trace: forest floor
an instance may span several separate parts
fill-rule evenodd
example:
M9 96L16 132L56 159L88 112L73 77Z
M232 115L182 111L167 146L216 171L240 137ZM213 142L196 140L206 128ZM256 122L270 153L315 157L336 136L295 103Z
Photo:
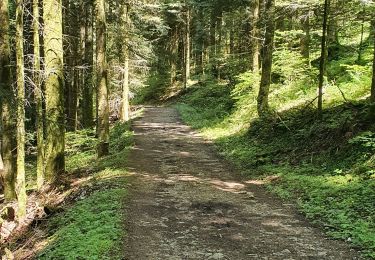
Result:
M244 177L229 163L218 156L212 143L205 140L190 128L182 123L175 108L149 107L144 110L144 115L133 123L135 145L128 157L128 170L131 175L129 179L128 194L125 201L125 215L126 239L124 245L125 259L277 259L361 259L360 255L346 243L328 239L319 228L313 226L300 215L294 206L276 198L265 190L261 182Z

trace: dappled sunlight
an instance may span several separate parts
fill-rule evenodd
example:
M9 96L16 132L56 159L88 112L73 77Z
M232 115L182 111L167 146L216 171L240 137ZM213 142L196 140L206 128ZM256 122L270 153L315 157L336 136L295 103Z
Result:
M219 189L220 189L224 191L235 192L237 192L245 188L245 185L240 183L233 182L229 182L218 180L211 180L210 183L212 184Z

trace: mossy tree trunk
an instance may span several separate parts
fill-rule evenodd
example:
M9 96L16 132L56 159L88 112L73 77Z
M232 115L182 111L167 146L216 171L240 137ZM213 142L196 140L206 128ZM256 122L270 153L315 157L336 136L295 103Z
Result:
M129 21L128 23L129 15L129 5L126 3L122 3L121 10L122 19L121 17L122 35L123 39L122 50L123 69L122 88L122 107L121 118L120 118L122 122L126 122L130 120L130 115L129 92L129 39L128 34Z
M26 205L27 201L25 181L25 81L23 43L24 40L23 35L23 22L24 4L23 0L17 0L16 3L16 60L17 98L17 166L16 189L17 196L18 202L18 218L21 220L25 218L26 214Z
M5 201L16 199L15 184L16 169L14 157L12 151L15 149L14 144L14 137L13 139L15 125L14 124L14 109L13 111L14 104L14 100L12 88L12 80L10 64L10 58L11 54L10 49L9 26L8 0L1 0L0 3L0 78L1 100L2 141L1 150L4 166L1 176L3 180Z
M320 72L319 75L318 96L318 116L320 117L322 116L323 108L323 89L325 72L326 68L327 46L327 34L328 16L329 12L330 0L325 0L324 6L323 23L322 31L321 48L320 66L319 68Z
M55 181L57 177L65 171L65 159L64 155L65 143L64 101L63 57L62 19L62 7L61 0L43 0L44 35L45 72L45 87L46 109L45 115L46 117L46 135L45 150L46 162L45 171L46 179L49 183Z
M86 20L85 37L85 65L86 67L85 80L83 88L82 113L82 123L85 128L92 127L94 122L93 109L93 92L94 88L93 83L93 69L94 63L93 54L94 50L93 49L93 5L92 1L88 1L85 10L86 14L85 16Z
M98 117L97 132L99 140L98 149L98 157L102 157L109 154L109 113L108 90L107 73L106 50L106 25L105 4L105 0L96 0L96 63L97 94L98 104Z
M41 74L40 51L39 26L39 20L40 16L39 9L39 0L33 0L33 39L34 45L33 54L33 75L34 91L36 106L36 124L37 146L37 187L39 191L42 187L44 182L44 137L43 106L43 95L41 83Z
M257 101L257 105L258 115L261 117L265 117L269 116L270 112L269 103L269 91L271 83L272 64L273 58L274 33L274 12L275 4L274 0L267 0L265 7L265 14L266 24L265 41L262 50L263 55L262 64L262 70L260 86Z

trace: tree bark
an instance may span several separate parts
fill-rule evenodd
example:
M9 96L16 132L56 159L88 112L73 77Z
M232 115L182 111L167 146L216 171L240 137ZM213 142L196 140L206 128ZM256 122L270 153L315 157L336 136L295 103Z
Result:
M323 108L323 92L324 78L326 66L327 46L327 29L328 17L330 2L330 0L325 0L324 6L323 23L322 33L321 46L320 70L319 78L318 95L318 116L320 117L322 116Z
M301 22L303 28L303 32L304 32L301 38L301 54L308 64L310 64L310 11L309 9L304 17L302 17Z
M371 94L371 102L374 103L375 103L375 38L374 36L373 42L374 46L374 50L373 65L373 73L372 77ZM373 34L375 35L375 18L373 18L372 25Z
M263 55L262 64L262 72L260 85L259 92L257 100L257 108L259 117L263 118L269 116L270 112L269 104L268 102L269 90L271 83L272 64L273 56L274 34L274 12L275 4L274 0L267 0L265 7L265 14L267 19L266 24L265 41L262 50Z
M94 90L93 81L93 71L94 61L93 57L94 53L93 46L93 5L91 1L89 1L86 6L86 27L85 32L86 30L85 37L85 65L86 67L85 80L83 88L82 113L82 119L83 127L87 128L93 126L94 119L93 112L93 88Z
M40 50L39 27L39 20L40 16L39 11L39 0L33 0L33 41L34 45L33 54L33 75L34 91L36 106L36 124L37 146L37 187L39 191L42 187L44 182L44 139L43 106L43 96L41 82L41 75Z
M17 89L17 166L16 189L17 196L18 202L18 210L17 214L20 221L26 217L26 205L27 201L25 181L25 81L23 43L24 40L23 35L23 12L24 4L23 0L17 0L16 3L16 63L17 71L16 69Z
M260 0L253 0L252 13L252 25L253 29L252 30L252 49L251 53L252 57L252 69L254 72L258 72L260 68L260 35L259 24Z
M67 89L68 87L67 106L67 131L76 131L77 121L78 91L79 87L80 59L79 47L80 47L79 35L80 27L78 16L80 12L79 8L74 2L70 2L69 14L66 18L66 22L70 21L68 26L69 32L69 51L67 52L68 66L69 71L68 76L68 82Z
M178 42L179 38L178 31L178 27L179 26L175 25L172 30L171 34L170 51L170 56L171 54L170 61L170 83L172 87L176 81L177 73L177 68L178 50L178 46L179 46Z
M46 110L45 114L46 118L46 135L45 150L46 162L45 171L46 181L51 182L55 181L59 174L65 172L65 156L64 158L65 142L64 101L63 95L64 91L63 66L63 48L62 25L62 7L61 0L43 0L44 36L45 70L45 86Z
M15 128L13 114L14 116L14 100L12 88L12 76L10 59L11 55L10 47L9 28L8 0L1 0L0 3L0 89L2 90L1 97L1 101L2 141L1 149L4 166L1 176L3 180L4 190L4 197L7 202L16 198L15 185L16 170L14 157L12 151L15 149L13 136Z
M106 25L105 4L105 0L96 0L96 44L96 54L97 58L96 73L97 84L98 112L98 127L97 131L99 140L98 149L98 157L102 157L109 154L109 110L108 95L107 74L106 51Z
M184 80L183 80L185 90L188 86L188 85L190 78L190 51L191 53L190 44L190 29L191 11L189 6L186 6L187 9L186 10L185 32L184 50L185 57L184 58Z
M122 17L122 26L121 24L123 31L122 36L124 39L122 50L123 62L124 62L123 66L122 97L122 107L121 120L122 122L126 122L130 120L130 115L129 92L129 50L128 45L129 47L128 27L129 11L129 7L127 3L122 3L122 11L121 9Z

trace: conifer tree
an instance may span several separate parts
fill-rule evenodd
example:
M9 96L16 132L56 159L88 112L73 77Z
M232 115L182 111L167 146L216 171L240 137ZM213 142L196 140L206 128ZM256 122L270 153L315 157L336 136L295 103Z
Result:
M39 0L33 0L33 41L34 45L33 52L33 77L34 91L36 106L36 124L37 146L37 187L40 191L44 182L44 133L43 110L43 97L41 81L41 73L40 50L39 27L39 20L40 16L39 11Z
M46 163L45 170L46 180L50 182L55 181L59 174L65 172L65 159L64 155L65 145L65 129L63 91L64 84L63 73L63 52L62 29L62 5L61 0L43 0L44 35L45 76L46 120L46 134L45 151Z
M18 217L22 220L26 215L26 206L27 200L25 182L25 81L24 62L23 29L23 22L24 4L23 0L16 0L16 35L15 39L16 43L16 62L17 70L16 68L17 91L17 166L16 189L17 196L18 202Z
M258 113L260 117L266 117L270 112L268 96L269 96L269 90L271 83L271 77L273 56L274 34L274 12L275 4L274 0L267 0L265 6L265 14L266 24L265 41L262 50L263 55L262 58L262 69L260 86L257 101L258 102L257 107Z
M15 186L16 170L14 157L12 152L14 149L14 140L13 135L15 126L13 117L14 113L14 100L12 88L12 79L10 63L11 54L10 51L9 23L8 0L2 0L0 3L0 86L1 92L0 92L2 131L1 137L2 141L1 154L2 154L4 167L1 178L3 180L4 190L4 196L6 200L12 200L16 198Z
M97 90L98 121L97 128L97 132L99 140L98 149L98 157L102 157L108 155L109 151L109 114L108 91L108 84L107 80L108 74L107 70L106 53L106 21L105 4L105 0L96 0L96 68Z

